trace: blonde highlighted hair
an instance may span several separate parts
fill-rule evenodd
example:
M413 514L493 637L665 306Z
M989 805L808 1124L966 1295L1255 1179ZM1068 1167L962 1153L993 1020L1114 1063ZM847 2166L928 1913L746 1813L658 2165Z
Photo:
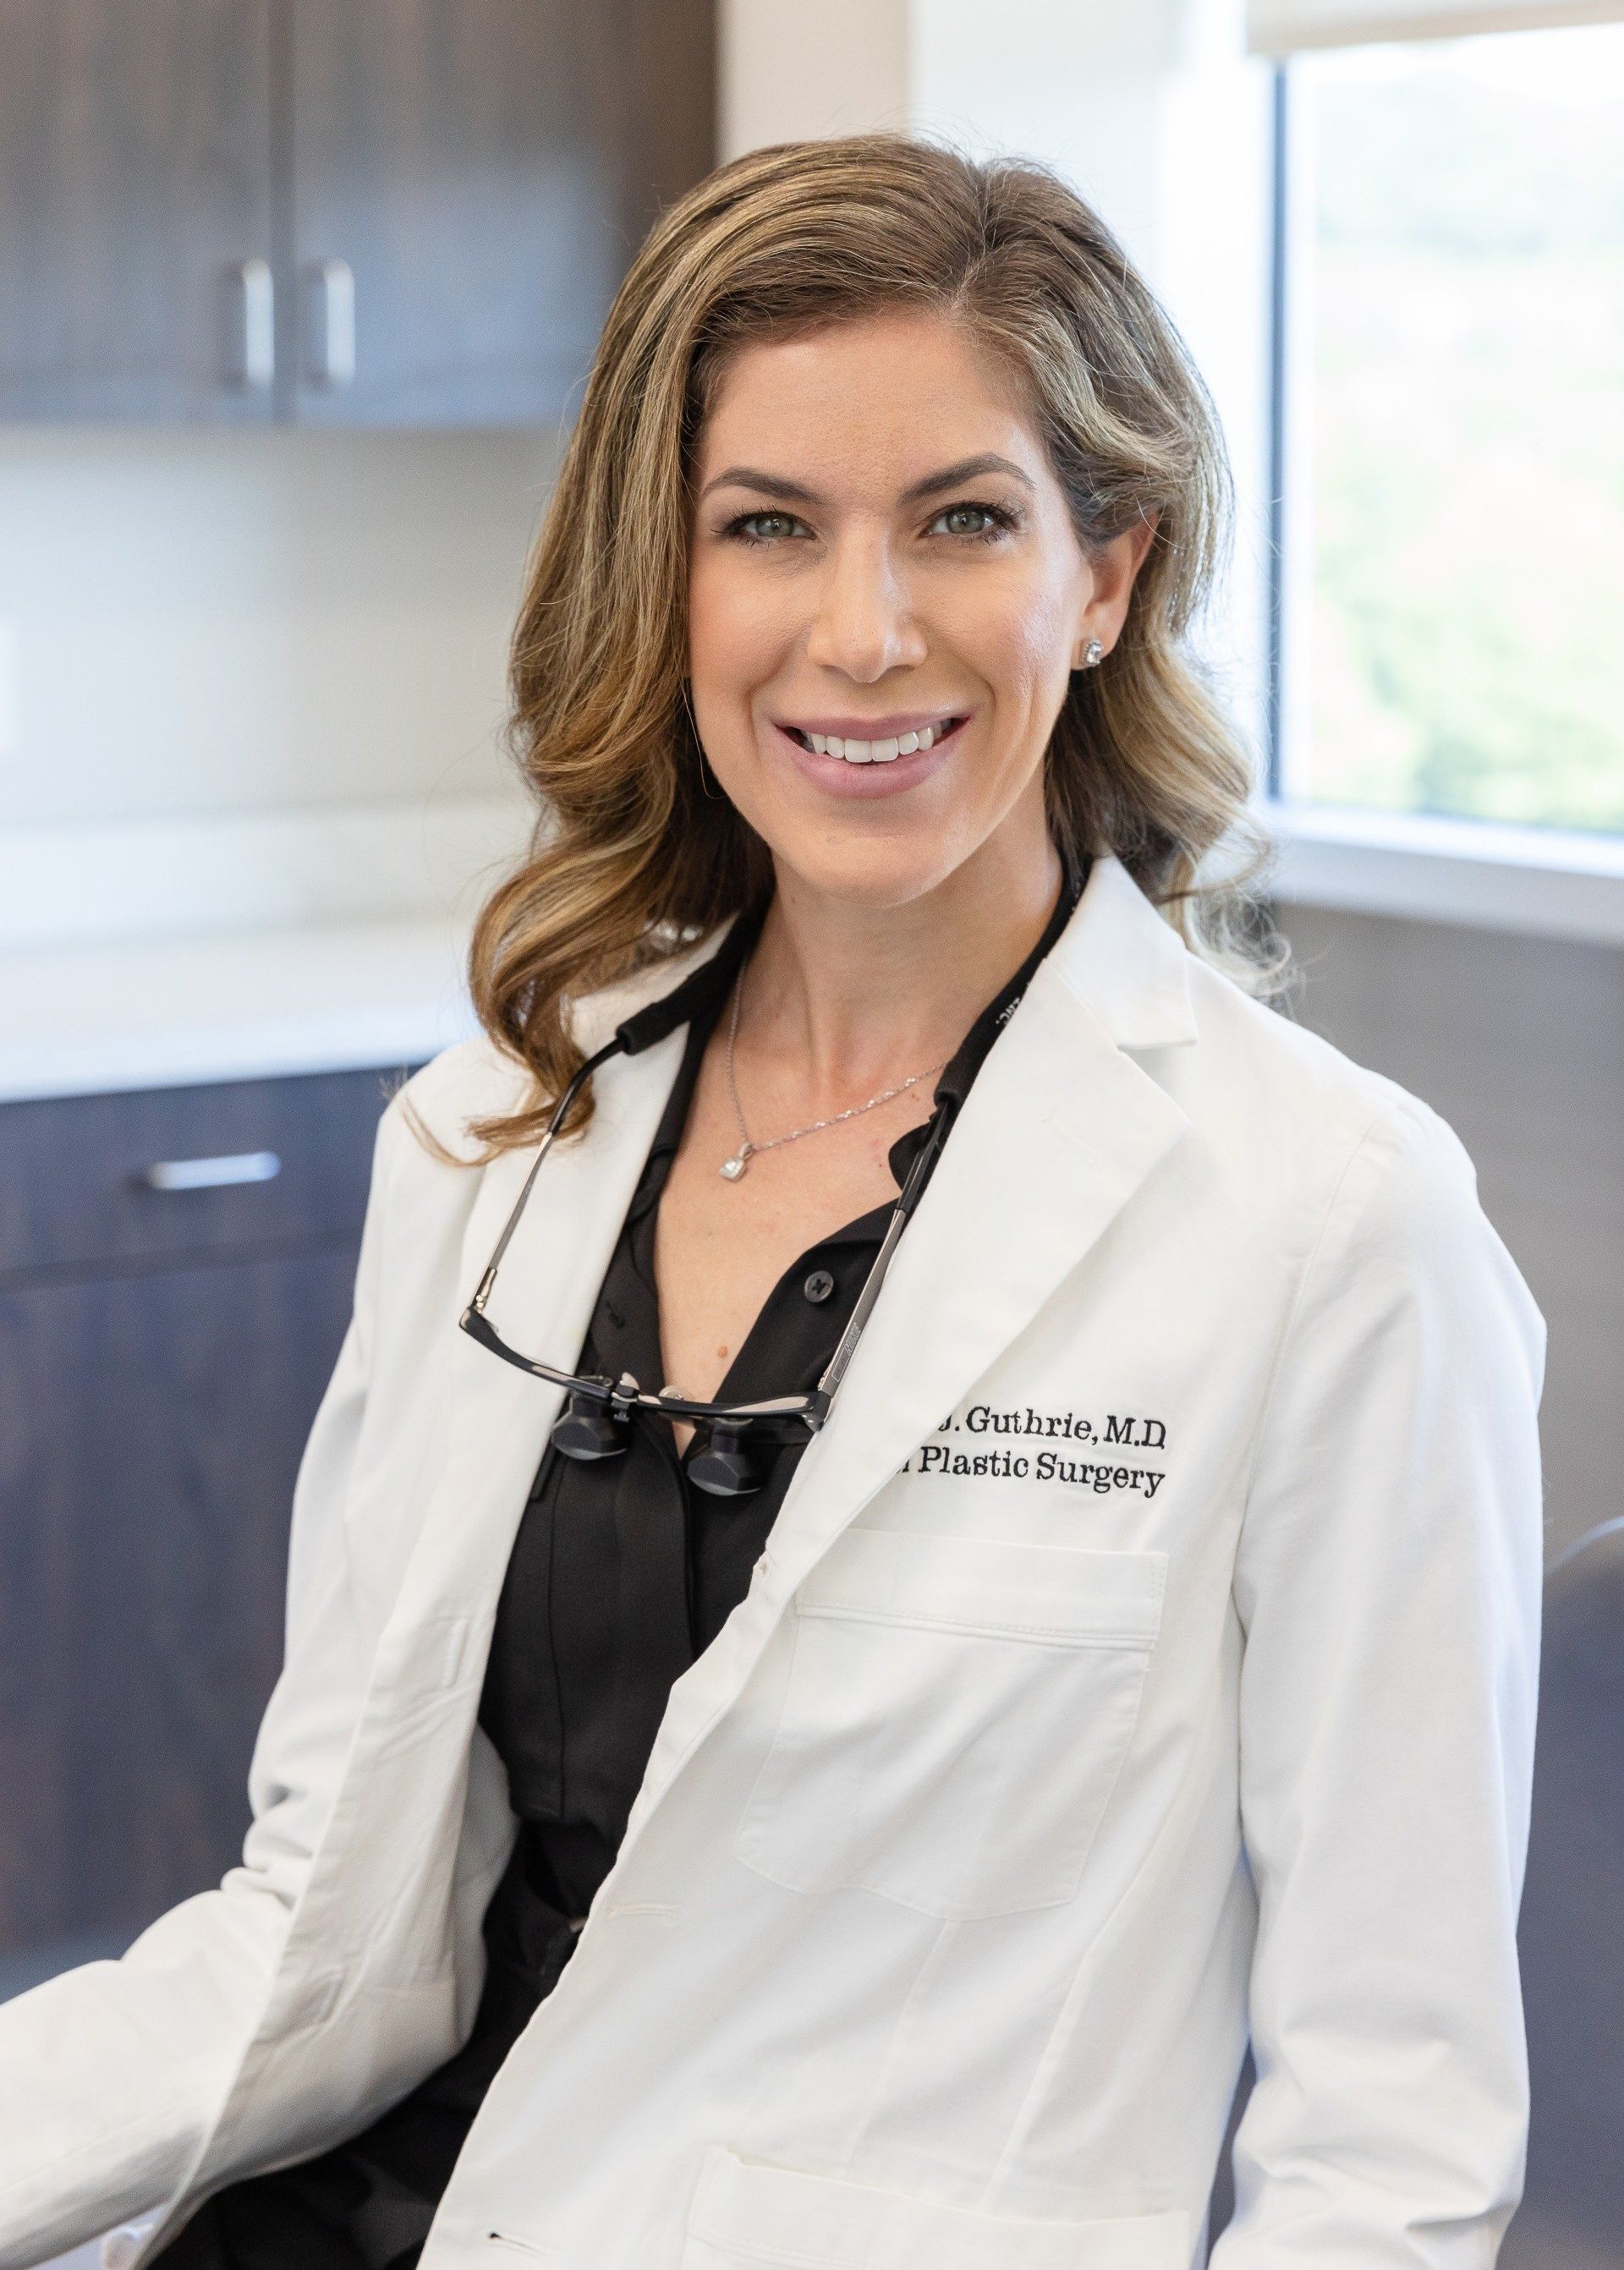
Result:
M933 311L960 324L1020 381L1085 552L1153 516L1156 523L1118 642L1101 666L1074 674L1044 758L1049 824L1063 853L1115 853L1196 950L1257 996L1280 990L1289 961L1256 893L1270 847L1248 811L1250 760L1187 644L1227 555L1231 481L1216 412L1181 339L1109 229L1057 174L1033 161L978 161L928 137L879 132L760 148L716 170L665 211L637 253L606 319L556 486L532 550L511 649L507 741L541 808L531 848L482 907L470 951L471 996L485 1029L532 1077L523 1107L471 1128L492 1152L533 1139L582 1057L569 1028L573 1000L669 956L771 892L770 855L729 802L704 791L702 756L686 697L687 545L695 449L727 356L746 345L897 307ZM1198 882L1200 864L1222 842L1242 855L1220 880ZM572 1132L590 1117L590 1082L571 1112Z

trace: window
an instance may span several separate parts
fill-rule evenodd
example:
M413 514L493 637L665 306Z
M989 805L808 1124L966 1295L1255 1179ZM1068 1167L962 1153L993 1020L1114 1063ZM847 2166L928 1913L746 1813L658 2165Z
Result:
M1280 375L1279 792L1294 802L1624 835L1624 25L1308 51L1282 65L1278 363Z

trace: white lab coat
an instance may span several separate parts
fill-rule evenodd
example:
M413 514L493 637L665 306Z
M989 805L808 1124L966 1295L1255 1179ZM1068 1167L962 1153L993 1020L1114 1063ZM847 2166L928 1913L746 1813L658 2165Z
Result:
M1259 2077L1235 2148L1238 2206L1213 2270L1487 2270L1520 2190L1527 2106L1515 1927L1528 1820L1538 1654L1543 1317L1479 1203L1468 1154L1430 1108L1243 993L1190 953L1117 861L1106 857L978 1074L823 1432L808 1445L744 1601L672 1691L623 1844L565 1972L503 2067L472 2129L424 2254L424 2270L1184 2270L1200 2256L1209 2189L1249 2028ZM122 1960L74 1970L0 2009L0 2270L11 2270L157 2208L148 2253L217 2188L356 2133L460 2046L482 1984L481 1917L515 1833L501 1763L474 1720L500 1584L560 1394L481 1351L456 1325L529 1163L522 1151L476 1170L435 1161L394 1106L382 1119L352 1326L311 1437L294 1502L286 1662L256 1749L243 1865L152 1925ZM683 1033L601 1071L590 1134L549 1158L504 1266L492 1315L523 1349L572 1361L680 1057ZM443 1139L518 1092L514 1070L478 1040L440 1057L408 1091ZM579 1007L587 1046L709 950Z

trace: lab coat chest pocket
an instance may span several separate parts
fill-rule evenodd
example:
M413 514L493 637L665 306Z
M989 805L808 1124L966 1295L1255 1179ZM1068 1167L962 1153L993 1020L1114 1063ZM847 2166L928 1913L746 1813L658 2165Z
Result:
M796 1592L792 1652L779 1720L735 1834L735 1854L760 1874L805 1894L860 1888L941 1918L964 1918L1055 1904L1073 1897L1131 1739L1161 1614L1167 1554L855 1527L837 1539Z
M1188 2270L1191 2244L1189 2215L1181 2209L1101 2219L1046 2221L970 2210L878 2186L743 2157L715 2143L708 2148L688 2213L680 2270L739 2270L740 2265L782 2266L782 2270Z

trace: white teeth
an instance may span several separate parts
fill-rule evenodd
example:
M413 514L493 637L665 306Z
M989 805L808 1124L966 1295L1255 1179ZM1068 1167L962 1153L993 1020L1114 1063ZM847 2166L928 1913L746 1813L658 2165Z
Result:
M941 738L950 721L945 721L941 726L871 741L807 731L805 737L815 753L837 758L849 763L892 762L900 755L929 750Z

